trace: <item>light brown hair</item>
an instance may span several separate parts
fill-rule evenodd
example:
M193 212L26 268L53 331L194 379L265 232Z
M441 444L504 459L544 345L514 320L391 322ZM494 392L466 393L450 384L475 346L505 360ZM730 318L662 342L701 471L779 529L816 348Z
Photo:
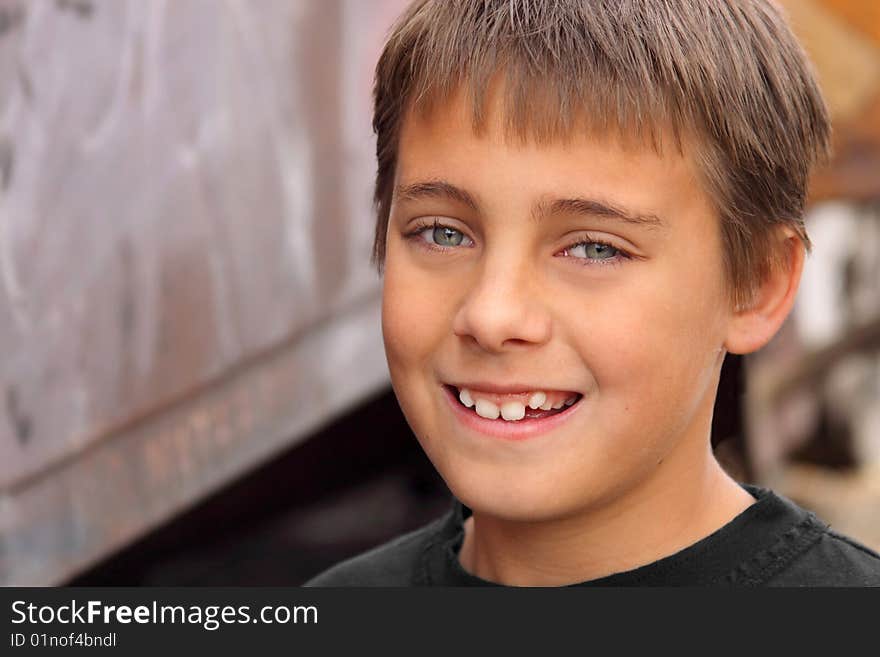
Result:
M812 165L828 154L830 131L827 110L807 60L778 8L767 0L415 0L394 26L376 68L373 126L377 136L376 222L373 261L382 271L401 125L409 110L427 110L460 89L469 93L475 133L485 128L489 82L503 76L503 116L510 135L545 142L565 138L575 133L634 135L661 151L663 135L671 135L675 146L694 157L704 185L720 216L725 268L733 304L744 308L765 275L779 263L780 251L772 245L776 226L790 225L810 250L802 214Z

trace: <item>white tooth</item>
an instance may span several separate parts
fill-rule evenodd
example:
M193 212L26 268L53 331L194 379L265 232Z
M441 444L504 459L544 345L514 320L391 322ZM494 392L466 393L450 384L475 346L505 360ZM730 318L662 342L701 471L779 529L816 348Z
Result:
M459 399L465 406L469 408L474 407L475 403L473 399L469 390L462 388L459 394Z
M478 415L487 419L498 419L500 411L498 406L491 402L483 399L477 399L475 405L475 410Z
M524 418L525 414L525 405L519 402L513 401L502 404L500 411L503 419L509 421L520 420Z
M532 394L528 402L528 406L533 410L538 408L546 402L547 397L544 392L539 391Z
M577 397L575 396L564 401L565 406L570 406L576 402Z
M557 409L562 408L563 404L564 406L564 401L560 401L555 404L551 405L553 409Z
M548 400L541 404L539 408L542 410L551 410L552 406L551 402Z

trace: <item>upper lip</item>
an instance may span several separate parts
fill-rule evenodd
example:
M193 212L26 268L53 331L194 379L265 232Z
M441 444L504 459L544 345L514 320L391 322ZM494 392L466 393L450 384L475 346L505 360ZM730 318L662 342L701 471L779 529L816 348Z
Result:
M518 384L499 384L482 381L477 382L459 383L451 383L447 384L460 389L465 388L472 391L478 391L496 394L512 394L541 391L544 392L556 392L577 393L577 391L571 389L559 387L549 387L540 385Z

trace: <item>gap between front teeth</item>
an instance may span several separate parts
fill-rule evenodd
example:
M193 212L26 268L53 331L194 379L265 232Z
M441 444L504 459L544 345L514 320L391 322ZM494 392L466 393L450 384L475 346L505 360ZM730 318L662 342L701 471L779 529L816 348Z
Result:
M524 404L514 401L504 403L500 407L491 401L480 399L474 400L469 390L462 388L459 393L459 398L462 404L469 408L474 407L476 413L483 418L494 420L500 416L507 421L517 421L524 418L526 412ZM576 401L576 397L551 405L547 399L546 393L539 391L532 394L528 402L528 408L545 410L558 409L564 406L570 406Z

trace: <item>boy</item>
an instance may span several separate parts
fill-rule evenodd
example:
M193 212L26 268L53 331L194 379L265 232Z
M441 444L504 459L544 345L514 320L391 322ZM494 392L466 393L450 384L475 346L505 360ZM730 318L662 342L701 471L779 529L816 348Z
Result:
M418 0L394 27L377 68L374 123L378 141L376 261L383 273L383 333L393 388L411 428L458 502L445 518L331 569L308 583L315 585L880 585L880 556L831 530L810 514L768 491L734 482L714 461L709 427L724 354L750 354L771 340L792 307L809 242L801 219L810 167L826 152L829 136L826 109L803 55L775 7L763 0Z

